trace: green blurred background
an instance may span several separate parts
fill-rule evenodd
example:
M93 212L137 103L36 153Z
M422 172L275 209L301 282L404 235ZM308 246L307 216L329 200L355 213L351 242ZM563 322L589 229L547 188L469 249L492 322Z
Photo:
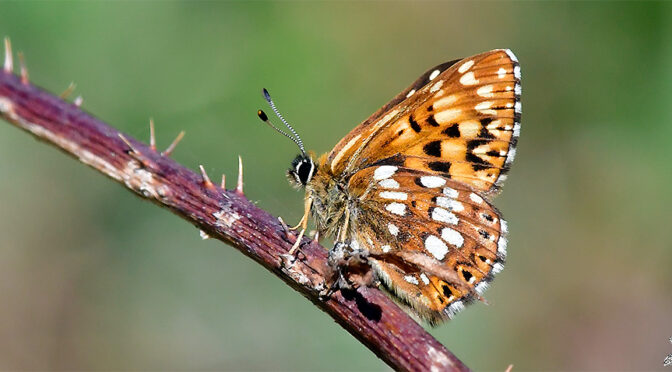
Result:
M11 36L15 50L24 51L32 81L58 94L74 81L88 111L136 138L148 139L148 117L156 119L158 143L164 148L183 128L188 134L173 156L192 169L203 163L213 179L223 172L234 179L240 153L246 166L246 195L258 205L293 222L301 216L303 196L288 186L283 173L297 151L292 143L259 123L255 109L267 108L259 90L266 86L311 149L325 153L346 133L432 65L496 48L512 48L521 62L523 77L523 124L517 159L497 204L511 225L508 265L487 293L489 306L479 303L431 333L475 370L504 370L511 362L516 370L663 370L663 358L672 351L672 260L671 197L672 3L586 3L484 2L480 3L142 2L1 2L0 36ZM140 199L106 178L6 123L0 123L0 369L387 370L385 365L323 313L248 258L217 241L202 241L195 227Z

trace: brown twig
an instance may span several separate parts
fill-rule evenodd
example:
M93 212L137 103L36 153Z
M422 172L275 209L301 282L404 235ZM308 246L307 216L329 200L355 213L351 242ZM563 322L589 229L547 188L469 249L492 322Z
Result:
M242 192L242 161L236 190L225 190L211 182L201 167L202 174L196 173L182 166L168 157L174 146L162 153L118 131L80 109L81 102L69 103L57 96L43 91L27 81L27 70L22 73L23 79L14 75L11 51L8 52L0 77L0 117L44 141L53 145L122 184L143 198L169 210L196 226L206 236L218 239L233 246L272 272L324 311L389 365L397 370L430 371L450 370L467 371L467 367L412 319L384 294L375 288L360 288L356 291L334 293L327 301L318 295L325 288L325 276L329 272L326 265L326 250L315 242L305 238L296 259L285 256L296 238L284 228L278 219L249 202Z

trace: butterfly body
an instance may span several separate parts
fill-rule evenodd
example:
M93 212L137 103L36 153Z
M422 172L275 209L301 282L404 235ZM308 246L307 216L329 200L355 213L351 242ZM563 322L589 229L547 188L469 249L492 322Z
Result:
M520 128L520 68L514 55L509 50L494 50L471 57L442 64L430 70L342 139L330 153L321 156L317 162L305 154L299 155L288 172L291 182L306 189L303 225L305 229L308 214L312 215L321 234L334 237L337 246L329 254L339 258L330 260L337 265L343 265L343 247L366 258L376 277L390 293L413 313L433 324L450 318L467 304L480 296L494 276L502 269L506 253L506 223L490 200L500 189L513 158Z

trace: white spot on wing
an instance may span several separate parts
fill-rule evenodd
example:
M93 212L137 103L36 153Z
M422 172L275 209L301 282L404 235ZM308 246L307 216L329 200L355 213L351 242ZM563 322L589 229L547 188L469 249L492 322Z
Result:
M429 79L430 81L437 77L440 73L440 70L437 69L433 71L432 72L429 76Z
M463 236L457 231L450 228L443 228L442 231L441 236L445 241L454 246L458 248L460 248L463 246L464 240Z
M448 252L448 248L444 242L434 235L429 235L425 240L425 247L436 259L441 260L445 258L445 256Z
M516 148L511 148L508 153L506 161L506 165L510 165L510 163L512 163L515 157L516 153Z
M459 212L464 210L464 205L460 202L456 200L450 198L442 197L437 197L436 201L439 206L446 208L453 211Z
M492 272L493 274L497 274L501 272L502 271L504 267L503 264L499 263L495 263L492 268Z
M393 179L389 178L387 178L380 181L379 184L382 187L390 189L395 189L399 188L399 183Z
M455 225L459 222L459 219L452 213L444 209L438 207L433 209L431 218L436 221L443 222Z
M492 93L494 88L493 85L486 85L477 89L477 93L479 96L486 97L491 98L489 97L494 97L494 94Z
M408 282L409 283L417 285L419 284L419 282L415 276L411 275L406 275L405 277L404 275L404 280Z
M374 179L377 180L382 180L390 177L396 172L398 168L395 166L388 165L384 165L379 167L374 171Z
M457 301L453 303L446 309L446 310L449 316L450 317L454 316L457 313L463 310L465 306L464 305L462 301Z
M458 98L454 95L450 95L445 97L444 97L437 100L433 105L434 109L440 109L444 107L449 106L456 102Z
M506 74L506 70L505 69L500 67L497 72L498 74L498 78L502 79L503 78L504 78Z
M501 235L499 239L497 244L498 244L497 252L498 256L502 258L506 257L507 252L507 248L508 242L505 236Z
M406 208L405 204L393 202L395 203L391 203L386 206L386 210L387 210L392 213L397 215L404 216L406 212Z
M420 179L421 184L425 187L430 188L434 188L443 186L446 182L446 180L440 177L436 176L422 176Z
M391 246L389 245L383 245L381 248L384 253L388 253L391 249Z
M399 228L395 225L391 223L388 224L388 229L390 233L394 236L397 236L399 231Z
M440 124L449 122L456 118L461 114L462 110L455 108L451 108L453 109L448 109L437 112L434 116L435 120Z
M478 195L474 193L471 193L469 196L470 199L476 203L477 203L481 204L483 201L483 199Z
M483 101L485 102L481 102L476 105L475 105L474 109L486 115L497 115L497 111L493 109L490 109L493 104L493 102L489 101Z
M383 191L379 193L380 197L385 199L400 200L407 200L408 195L404 192Z
M469 60L464 63L458 68L458 72L460 73L464 73L475 64L473 60Z
M406 96L407 98L413 95L416 91L417 90L413 89L409 91Z
M482 295L488 287L488 282L484 280L479 283L479 284L475 286L474 290L475 290L477 294Z
M432 93L437 91L441 88L443 84L443 80L440 80L434 84L430 89L430 93L431 91Z
M428 285L430 282L427 276L423 273L421 273L420 276L421 279L425 285Z
M479 81L475 79L475 76L473 72L468 72L463 75L459 80L462 85L474 85L478 83Z
M459 194L458 195L458 191L450 187L445 187L443 190L443 194L448 196L452 198L457 198Z

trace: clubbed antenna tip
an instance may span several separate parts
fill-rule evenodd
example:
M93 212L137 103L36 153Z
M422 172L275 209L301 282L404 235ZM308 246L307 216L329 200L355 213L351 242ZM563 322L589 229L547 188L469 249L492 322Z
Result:
M280 113L274 103L267 89L263 87L263 94L268 103L273 111L290 132L292 134L291 136L285 132L274 126L270 121L267 116L261 109L257 113L260 119L277 131L282 134L289 138L296 143L300 150L305 156L306 152L301 139L298 134L293 128L284 118Z

